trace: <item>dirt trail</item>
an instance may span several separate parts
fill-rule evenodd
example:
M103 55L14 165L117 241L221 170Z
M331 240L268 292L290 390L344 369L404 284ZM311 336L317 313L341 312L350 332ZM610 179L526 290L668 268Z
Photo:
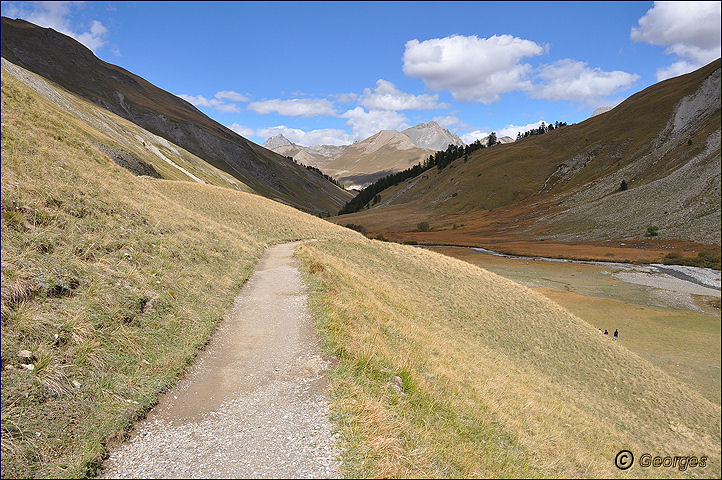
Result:
M159 404L143 423L138 424L133 438L115 451L105 463L105 476L113 478L183 478L194 477L217 478L272 477L276 478L336 477L338 465L325 393L325 370L329 367L322 357L308 306L308 296L292 254L296 244L285 244L269 248L235 301L234 305L207 347L179 385L162 397Z

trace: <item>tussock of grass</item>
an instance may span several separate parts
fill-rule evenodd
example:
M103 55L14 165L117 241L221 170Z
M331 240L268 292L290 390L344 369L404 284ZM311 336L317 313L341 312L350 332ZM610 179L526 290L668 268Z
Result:
M340 358L339 366L332 379L334 410L340 425L345 453L344 474L363 477L438 476L619 476L612 459L622 448L679 455L683 452L703 452L714 459L703 475L719 473L720 407L618 344L602 339L595 329L541 295L487 271L422 249L372 241L345 240L307 244L298 249L307 266L321 264L323 268L307 268L307 276L315 287L311 304L324 334L328 352ZM679 471L633 470L635 476L681 475ZM394 375L402 376L405 396L395 392L389 383Z

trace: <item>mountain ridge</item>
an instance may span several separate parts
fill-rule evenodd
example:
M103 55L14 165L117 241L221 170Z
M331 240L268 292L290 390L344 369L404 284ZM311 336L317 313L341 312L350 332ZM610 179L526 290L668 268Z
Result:
M653 245L666 240L698 248L683 242L694 242L698 245L720 245L720 59L693 72L657 83L633 95L610 111L541 135L533 136L512 143L479 150L470 155L467 162L457 160L447 168L431 170L380 192L380 199L370 209L341 217L333 221L363 225L370 231L383 232L386 238L481 246L520 241L529 242L525 251L534 252L533 243L541 240L563 242L637 242L641 245ZM413 233L419 221L430 222L432 232ZM650 225L656 233L648 235Z
M12 63L38 74L71 92L81 96L208 161L212 165L230 174L260 194L317 214L335 213L351 195L316 173L290 162L285 158L246 139L208 117L188 102L156 86L127 70L99 59L88 49L77 41L50 28L42 28L29 22L2 17L2 56Z
M386 129L380 131L364 139L342 146L323 145L303 146L294 144L281 134L268 138L263 146L283 155L292 157L297 162L316 167L336 179L348 188L359 189L388 174L402 170L423 161L437 150L444 150L451 144L464 146L464 142L456 135L441 126L435 121L414 125L402 131Z

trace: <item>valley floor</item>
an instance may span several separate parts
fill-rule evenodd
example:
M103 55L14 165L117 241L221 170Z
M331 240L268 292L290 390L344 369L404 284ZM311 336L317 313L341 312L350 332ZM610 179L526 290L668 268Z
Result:
M694 257L704 250L719 252L720 246L675 239L660 237L644 237L643 232L629 239L595 240L585 238L584 232L572 235L555 235L545 226L535 221L545 210L540 203L522 203L490 210L475 211L462 214L430 214L426 209L410 204L388 206L384 208L372 208L351 214L332 217L328 220L340 225L354 224L363 226L371 237L381 235L386 239L398 242L431 245L446 245L482 247L498 252L529 256L622 262L662 262L669 253L678 252L685 257ZM418 224L428 221L429 231L419 231Z

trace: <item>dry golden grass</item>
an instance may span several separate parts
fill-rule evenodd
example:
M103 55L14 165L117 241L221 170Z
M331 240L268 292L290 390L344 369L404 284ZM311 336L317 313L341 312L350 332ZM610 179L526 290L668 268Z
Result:
M2 477L80 477L95 474L109 442L123 438L130 424L153 405L159 393L175 382L211 334L267 245L291 240L317 238L299 250L314 291L312 303L329 352L339 358L330 382L335 420L341 432L345 474L353 476L616 476L613 454L626 447L638 452L709 455L713 461L703 475L719 475L720 408L619 345L601 342L595 330L543 296L469 264L413 248L367 240L363 236L257 196L211 185L133 177L96 148L102 134L71 116L5 74L2 79L2 289L12 286L2 311ZM30 349L35 370L26 370L17 354ZM677 475L681 472L632 470L631 475ZM394 374L403 378L403 396L388 384Z
M94 474L110 440L123 437L130 421L140 416L153 405L159 392L171 385L205 343L268 244L313 237L325 238L346 233L344 229L261 197L215 186L137 177L115 164L97 148L98 142L118 148L114 140L67 113L4 72L2 80L2 477L80 477ZM18 351L31 350L34 371L24 369Z
M342 360L332 382L334 407L343 435L347 476L542 476L603 477L623 475L612 462L617 452L626 447L639 454L708 455L713 462L701 475L714 475L719 471L720 407L619 344L600 337L597 330L540 294L472 265L416 248L368 240L360 236L354 240L316 242L302 246L299 253L306 262L318 262L324 267L306 275L318 288L311 301L330 351ZM690 472L636 469L631 471L634 476L687 476ZM388 383L395 374L403 377L405 395L397 394Z

